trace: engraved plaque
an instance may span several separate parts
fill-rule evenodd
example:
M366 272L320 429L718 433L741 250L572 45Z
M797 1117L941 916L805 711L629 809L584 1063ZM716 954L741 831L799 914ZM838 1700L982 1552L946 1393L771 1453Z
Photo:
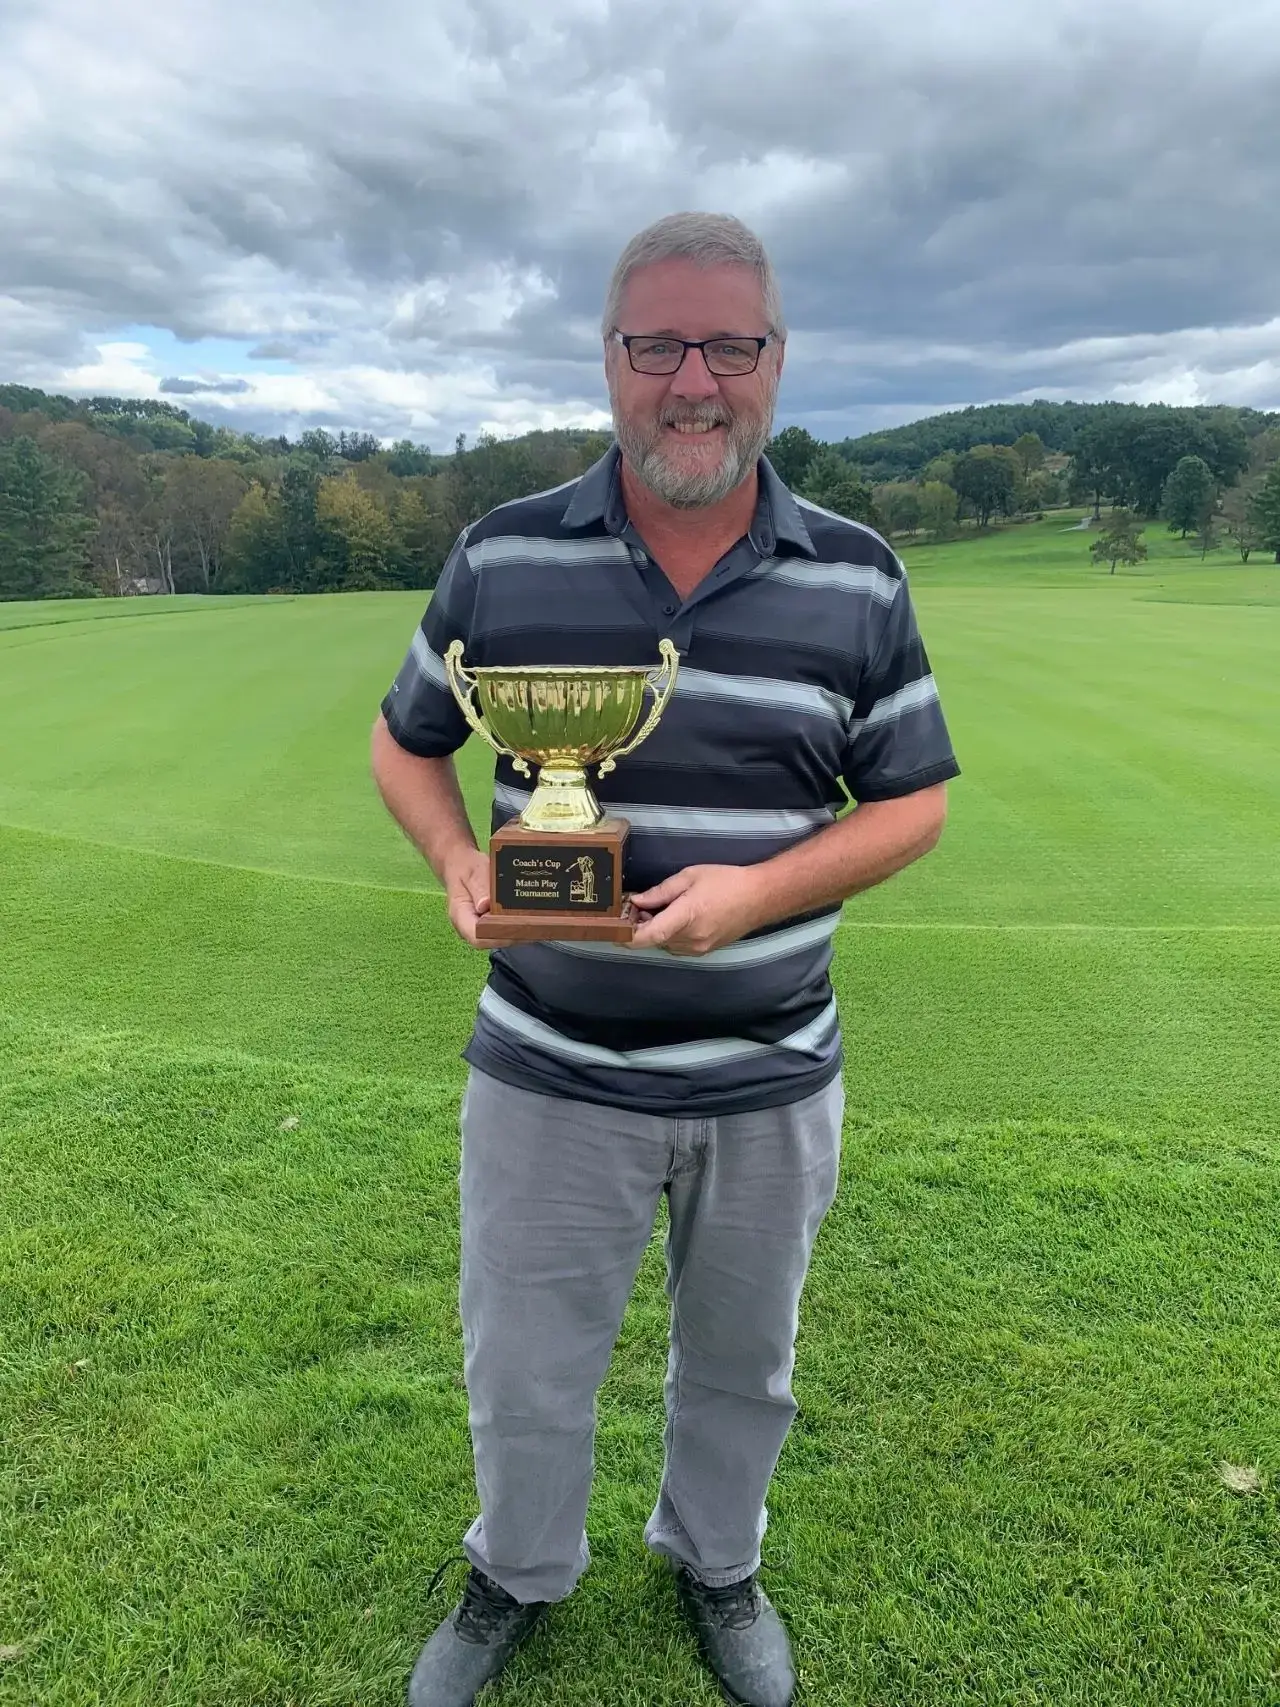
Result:
M495 847L493 857L494 900L502 908L514 911L607 912L613 908L614 859L609 849L581 844L564 837L537 845L508 844Z

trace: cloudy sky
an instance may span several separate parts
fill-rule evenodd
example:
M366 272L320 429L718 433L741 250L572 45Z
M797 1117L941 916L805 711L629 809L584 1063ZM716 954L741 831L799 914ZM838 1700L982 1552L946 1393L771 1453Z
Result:
M64 391L168 397L206 418L264 431L350 426L447 448L456 433L606 422L597 325L604 280L622 242L652 217L685 206L736 212L768 240L781 273L792 334L779 414L829 439L971 402L1038 396L1280 404L1280 0L539 0L0 0L0 377Z

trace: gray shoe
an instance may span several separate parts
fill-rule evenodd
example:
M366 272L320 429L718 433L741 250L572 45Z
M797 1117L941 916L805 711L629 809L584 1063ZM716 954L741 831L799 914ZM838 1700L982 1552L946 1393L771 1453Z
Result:
M408 1687L408 1707L470 1707L483 1686L501 1672L546 1609L546 1602L519 1603L494 1581L472 1567L460 1603L441 1623L418 1656Z
M678 1597L695 1630L701 1650L729 1699L743 1707L791 1707L796 1681L790 1643L783 1623L754 1576L723 1588L702 1584L683 1567L677 1567L675 1573Z

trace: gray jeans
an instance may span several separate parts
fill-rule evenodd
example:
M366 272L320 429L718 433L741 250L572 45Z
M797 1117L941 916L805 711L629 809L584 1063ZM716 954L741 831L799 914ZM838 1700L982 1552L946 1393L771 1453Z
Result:
M470 1561L522 1602L567 1596L591 1560L584 1527L593 1469L595 1402L663 1192L668 1198L667 1291L671 1301L664 1468L658 1500L645 1531L645 1542L715 1586L736 1581L757 1570L766 1522L765 1494L796 1409L790 1388L800 1298L815 1236L836 1192L843 1099L840 1081L799 1102L768 1110L708 1118L671 1119L531 1093L471 1070L462 1110L460 1299L479 1515L463 1542Z

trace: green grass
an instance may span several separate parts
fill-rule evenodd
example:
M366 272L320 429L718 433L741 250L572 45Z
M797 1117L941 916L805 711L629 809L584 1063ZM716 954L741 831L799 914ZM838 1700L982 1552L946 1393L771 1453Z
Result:
M807 1703L971 1707L1272 1703L1280 1693L1280 1320L1280 1069L1280 668L1276 569L1200 561L1153 529L1146 573L1100 577L1059 520L906 554L964 768L944 846L914 872L849 906L837 953L850 1093L841 1195L820 1240L805 1306L797 1384L802 1410L771 1494L765 1580L795 1632ZM0 609L0 1654L0 1702L47 1707L393 1707L417 1648L450 1601L423 1591L474 1512L456 1306L456 1125L463 1044L483 967L450 936L435 887L378 808L366 771L367 726L418 615L416 598L387 595L273 602L157 601ZM491 1696L522 1707L672 1707L716 1701L639 1534L659 1476L664 1322L658 1248L648 1256L602 1401L590 1573ZM1236 1496L1218 1480L1220 1461L1260 1468L1262 1491ZM467 795L480 807L489 765L466 750Z
M185 594L174 597L132 597L120 599L18 601L0 602L0 630L115 620L137 620L204 610L208 612L236 608L245 604L266 605L291 601L292 595L242 596L215 598Z
M1280 569L1266 552L1253 551L1249 565L1241 566L1237 552L1227 542L1202 559L1193 538L1181 539L1158 520L1146 523L1142 532L1148 555L1145 561L1135 566L1118 566L1114 577L1093 563L1088 550L1098 533L1092 529L1080 530L1076 525L1088 511L1053 512L1037 523L1002 526L983 532L966 527L955 540L938 545L898 540L899 549L912 571L914 585L936 580L947 585L990 585L994 576L1016 578L1019 585L1042 584L1064 589L1098 584L1099 579L1138 583L1147 592L1185 587L1194 601L1217 602L1215 588L1228 585L1238 598L1251 598L1258 592L1270 603L1280 594ZM1243 579L1231 579L1244 569Z

